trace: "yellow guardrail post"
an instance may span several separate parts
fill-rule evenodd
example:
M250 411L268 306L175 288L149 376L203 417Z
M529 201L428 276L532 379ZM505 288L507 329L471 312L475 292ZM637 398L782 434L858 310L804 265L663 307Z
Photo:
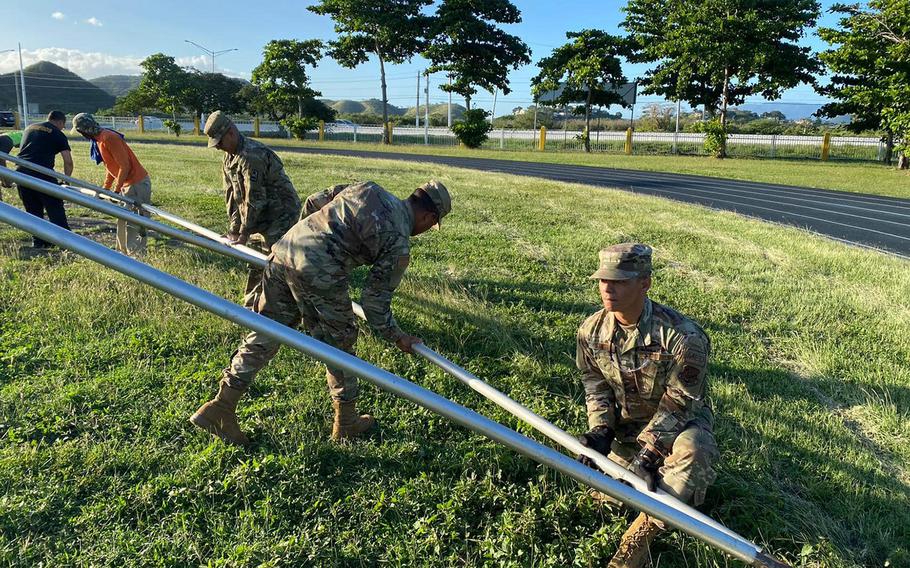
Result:
M260 137L260 119L259 117L255 117L253 121L253 125L254 135L256 138Z
M318 139L320 142L324 141L325 135L325 124L324 120L320 120L318 124L318 130L319 134Z
M141 115L139 115L138 120L138 126L140 134L145 132L144 121L144 117Z
M539 133L539 138L538 151L545 151L546 141L546 127L542 126L541 125Z
M632 155L632 148L633 130L631 127L626 130L626 138L624 147L624 151L626 155Z
M200 117L195 115L194 120L194 130L193 134L196 136L200 136Z
M822 147L821 152L821 161L828 161L829 157L831 136L830 133L825 133L823 137Z
M387 132L389 144L392 144L393 138L393 123L389 122L385 124L387 125Z
M20 115L19 112L14 112L14 129L18 130L21 129Z

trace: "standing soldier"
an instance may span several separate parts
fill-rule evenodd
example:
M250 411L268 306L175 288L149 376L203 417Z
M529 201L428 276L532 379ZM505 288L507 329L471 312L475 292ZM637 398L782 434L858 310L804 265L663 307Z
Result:
M133 199L138 204L150 204L152 188L150 176L120 133L101 127L90 113L79 113L73 119L73 130L93 142L93 158L100 160L105 166L107 172L103 187ZM129 223L118 218L116 235L117 249L126 254L132 255L143 254L146 250L146 228ZM137 207L137 213L146 217L150 214Z
M649 300L652 249L646 245L627 243L609 247L599 252L600 268L590 278L599 281L599 290L604 309L587 318L577 333L577 366L582 373L590 430L579 438L580 442L634 472L645 480L651 491L658 487L684 502L697 506L703 502L706 490L715 480L713 465L719 455L713 434L713 413L706 395L706 376L710 346L709 338L696 323L672 309ZM660 521L641 513L624 534L609 568L637 568L649 564L649 542L666 527ZM579 461L597 469L589 458L581 456Z
M254 311L291 328L302 323L314 338L352 354L358 333L348 290L350 272L358 266L372 265L362 293L362 304L368 323L383 337L408 354L420 339L403 333L389 309L394 294L410 261L410 237L421 234L435 225L452 209L448 190L439 182L431 181L416 189L406 200L399 199L373 182L355 184L336 194L332 201L298 222L274 247L253 304ZM236 414L237 403L256 375L278 352L280 344L268 336L254 332L247 335L233 355L230 365L224 369L217 396L199 408L189 421L230 443L246 446L248 440L239 427ZM372 416L356 414L355 403L358 393L357 378L337 368L327 368L326 377L335 412L331 439L336 441L354 437L370 429L376 423Z
M260 142L243 136L231 120L222 111L216 111L208 117L204 130L209 139L208 147L215 147L226 153L223 159L223 183L227 211L230 222L227 238L233 244L245 244L268 254L273 246L298 220L301 209L301 203L294 186L285 172L282 162L275 152ZM251 308L254 297L252 293L262 277L262 269L251 267L245 292L245 305Z

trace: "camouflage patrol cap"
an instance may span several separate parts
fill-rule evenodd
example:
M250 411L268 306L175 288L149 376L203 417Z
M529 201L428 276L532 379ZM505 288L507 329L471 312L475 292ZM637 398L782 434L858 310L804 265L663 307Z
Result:
M440 182L435 180L431 180L417 189L423 190L431 199L437 210L439 222L436 226L438 228L441 223L442 218L446 216L451 210L451 197L446 187Z
M234 124L228 116L219 110L212 113L207 120L204 128L204 132L209 138L208 147L214 147L218 145L223 135L227 133Z
M610 246L599 251L599 269L589 278L597 280L628 280L647 276L651 274L652 268L652 248L646 245L638 243L625 243Z
M82 134L88 136L96 136L101 132L101 128L91 113L78 113L73 119L73 128L70 132Z

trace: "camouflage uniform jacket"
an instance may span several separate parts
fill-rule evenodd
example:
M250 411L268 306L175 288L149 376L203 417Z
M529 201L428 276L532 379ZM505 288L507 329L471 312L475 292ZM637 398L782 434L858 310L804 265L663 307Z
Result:
M275 242L297 221L301 207L301 202L276 153L260 142L241 136L236 154L225 154L223 161L223 182L227 212L230 220L230 233L240 235L262 234L269 245Z
M625 434L636 435L639 445L650 447L666 458L677 436L692 420L703 419L709 428L713 426L713 414L706 396L706 376L710 347L709 338L696 323L668 307L646 300L638 325L628 332L616 320L613 313L602 310L589 317L578 330L576 364L582 372L590 427L603 424L617 429L619 439Z
M346 279L355 267L372 265L362 293L362 304L368 323L387 340L394 341L404 335L396 323L390 308L393 293L400 283L410 259L410 237L414 223L413 213L408 205L373 182L367 182L353 185L338 193L334 199L315 213L299 221L272 249L274 258L291 269L304 286L312 290L327 289Z

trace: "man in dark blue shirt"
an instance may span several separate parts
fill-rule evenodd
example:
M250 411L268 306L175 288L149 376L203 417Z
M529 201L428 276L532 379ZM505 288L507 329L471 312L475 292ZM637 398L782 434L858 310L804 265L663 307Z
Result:
M30 125L24 130L18 157L33 163L50 169L54 168L56 155L60 153L64 163L64 173L70 176L73 170L73 161L67 137L63 132L66 120L65 114L60 111L53 111L48 114L46 122ZM62 228L69 229L63 202L62 200L21 186L17 190L27 212L43 219L46 211L49 220ZM55 178L31 170L26 166L19 165L16 171L56 184ZM46 248L52 244L33 236L33 245L37 248Z

